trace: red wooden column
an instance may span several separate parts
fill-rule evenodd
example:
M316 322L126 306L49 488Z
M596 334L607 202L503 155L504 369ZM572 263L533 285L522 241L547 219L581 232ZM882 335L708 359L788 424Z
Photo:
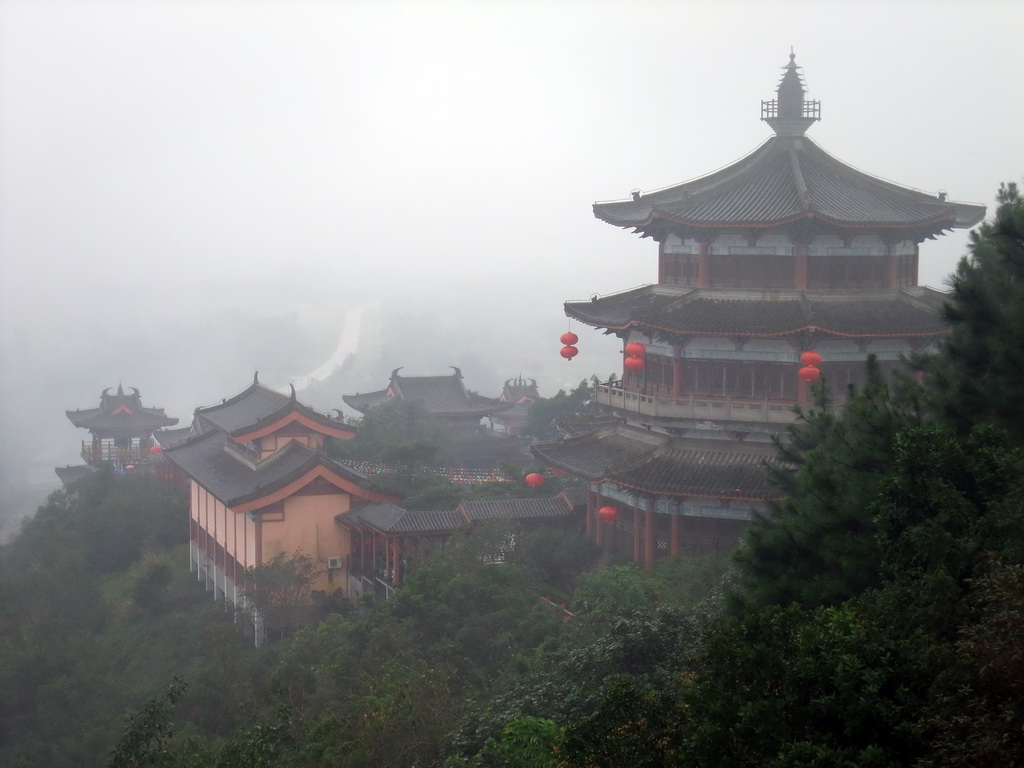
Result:
M633 561L637 563L642 563L642 541L641 537L642 517L642 512L638 509L633 509Z
M886 288L891 290L897 288L897 257L894 253L894 249L890 244L887 248L886 267Z
M396 588L401 585L402 578L401 565L401 542L400 538L396 536L394 540L394 572L393 583Z
M644 567L647 571L653 569L656 557L656 538L654 504L653 498L646 501L647 508L644 513L644 522L645 526L644 537Z
M681 550L680 519L680 501L674 502L674 514L672 514L670 521L670 553L673 557L679 555Z
M698 247L698 273L697 280L699 288L707 288L711 287L710 270L709 257L708 253L709 247L707 243L700 243Z
M586 495L585 524L585 532L587 539L595 540L595 510L596 506L595 501L595 495L592 491L588 489Z
M794 288L798 290L806 290L807 286L807 268L808 266L807 245L797 245L795 248L795 261Z
M684 372L683 368L682 349L679 347L673 347L672 372L672 398L679 399L682 395L682 389Z

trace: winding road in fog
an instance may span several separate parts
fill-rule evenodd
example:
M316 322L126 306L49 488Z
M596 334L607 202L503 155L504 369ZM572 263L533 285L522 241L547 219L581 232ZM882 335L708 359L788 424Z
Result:
M344 317L339 341L337 346L329 358L309 374L293 379L292 383L297 391L304 389L314 383L324 380L341 367L345 360L356 351L360 334L362 318L364 307L356 306L347 311Z

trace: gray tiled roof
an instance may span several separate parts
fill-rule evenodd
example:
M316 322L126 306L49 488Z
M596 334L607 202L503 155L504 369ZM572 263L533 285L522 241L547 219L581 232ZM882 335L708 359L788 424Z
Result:
M142 433L177 424L179 419L166 416L163 408L147 408L142 406L138 389L132 388L131 394L124 394L123 389L119 384L117 393L112 395L106 389L101 395L100 407L91 409L66 411L67 416L74 426L102 434L111 433Z
M840 226L870 227L913 232L916 240L950 229L974 226L984 215L984 206L953 202L873 177L834 158L808 138L774 135L746 157L721 170L678 185L639 196L632 200L594 204L594 216L614 225L644 230L657 221L702 228L746 226L761 227L776 226L811 217Z
M174 429L163 429L158 431L153 434L154 439L162 448L166 449L185 441L191 437L193 433L191 426Z
M275 414L290 401L289 397L255 382L240 393L217 405L198 408L196 412L196 420L204 431L207 424L223 432L230 433L253 424Z
M732 335L747 336L786 335L808 330L848 337L900 337L910 335L938 336L946 333L947 327L939 312L946 294L924 287L862 292L778 290L766 299L759 293L747 293L726 289L688 289L652 285L588 302L567 302L564 309L567 315L592 326L621 330L633 327L690 335Z
M756 500L762 501L780 497L778 491L769 484L764 464L774 458L776 452L771 445L680 438L672 441L641 462L627 462L610 470L606 478L618 484L652 494L685 497Z
M229 507L269 493L301 476L315 467L321 465L342 476L361 484L366 482L366 477L350 468L343 466L326 455L293 441L253 467L228 450L229 437L221 431L211 431L168 449L162 454L182 469L187 475L205 488Z
M396 369L392 374L388 389L375 392L343 396L345 401L350 407L363 412L395 398L407 401L419 401L431 413L441 416L482 416L509 408L514 404L482 396L465 388L459 368L452 375L440 376L401 376Z
M537 443L531 446L534 456L544 463L564 470L582 478L593 481L601 481L611 468L628 460L637 459L651 454L669 440L668 436L618 423L614 423L583 435L546 443Z
M56 467L55 471L63 486L70 487L79 482L91 476L96 472L96 468L91 465L73 465L75 466Z
M352 527L368 526L382 533L418 534L437 533L449 533L467 523L465 517L457 512L449 510L427 511L408 510L389 502L363 504L335 518L338 523Z
M565 500L557 497L547 497L545 498L511 498L463 501L458 508L470 521L497 520L515 520L565 517L571 512Z
M249 387L220 404L196 409L194 423L198 432L205 432L211 427L231 435L238 435L252 430L262 423L269 423L294 411L301 413L313 421L327 426L351 430L341 419L333 419L299 402L295 399L268 388L254 381Z

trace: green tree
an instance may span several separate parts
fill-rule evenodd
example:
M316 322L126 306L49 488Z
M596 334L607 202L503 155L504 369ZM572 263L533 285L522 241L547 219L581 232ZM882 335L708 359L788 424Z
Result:
M399 464L405 474L415 473L416 469L425 466L440 466L451 459L453 436L450 428L426 409L422 402L395 399L369 411L359 420L357 436L349 440L332 441L332 452L345 458Z
M904 375L885 380L872 357L868 362L868 381L860 391L852 393L841 414L807 418L804 425L792 430L795 440L781 455L782 461L796 467L792 472L777 470L774 477L788 495L752 524L736 554L739 576L733 599L764 605L797 602L804 605L835 604L879 583L879 554L875 536L875 524L868 509L892 460L897 433L924 422L923 389Z
M244 595L263 623L268 637L284 638L308 621L312 599L311 587L318 573L316 561L299 551L290 556L282 552L269 561L258 566L247 567Z
M1018 444L1024 441L1024 399L1019 395L1024 389L1024 201L1016 184L1010 183L1001 186L997 196L998 205L994 218L971 232L968 254L962 258L950 280L951 293L943 311L952 328L942 345L942 353L931 365L931 377L940 413L965 433L975 424L988 420L1004 428Z
M550 440L558 434L554 424L557 419L573 416L579 416L598 412L595 400L595 387L598 382L596 375L589 380L583 379L569 394L560 389L552 398L540 398L532 403L529 410L527 428L529 436L536 440Z

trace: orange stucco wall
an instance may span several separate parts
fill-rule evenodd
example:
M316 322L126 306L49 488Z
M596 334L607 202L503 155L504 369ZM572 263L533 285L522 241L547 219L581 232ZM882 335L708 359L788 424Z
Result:
M193 482L190 489L190 513L198 532L197 537L205 548L207 534L243 567L257 566L268 561L282 552L290 556L298 552L308 555L317 562L319 572L313 588L330 592L340 589L345 593L347 586L346 569L328 570L328 558L340 556L346 564L351 547L348 532L335 523L335 516L350 509L351 496L344 492L310 495L295 495L284 500L282 513L281 504L262 515L259 521L250 520L249 515L232 510L201 486Z
M340 526L335 523L335 516L350 509L351 498L347 493L339 492L334 494L312 495L296 495L285 499L283 519L262 522L262 554L265 562L280 552L291 554L300 551L316 560L320 569L314 588L331 592L339 588L345 591L346 581L342 571L329 572L327 566L329 557L345 557L348 553L348 541Z

